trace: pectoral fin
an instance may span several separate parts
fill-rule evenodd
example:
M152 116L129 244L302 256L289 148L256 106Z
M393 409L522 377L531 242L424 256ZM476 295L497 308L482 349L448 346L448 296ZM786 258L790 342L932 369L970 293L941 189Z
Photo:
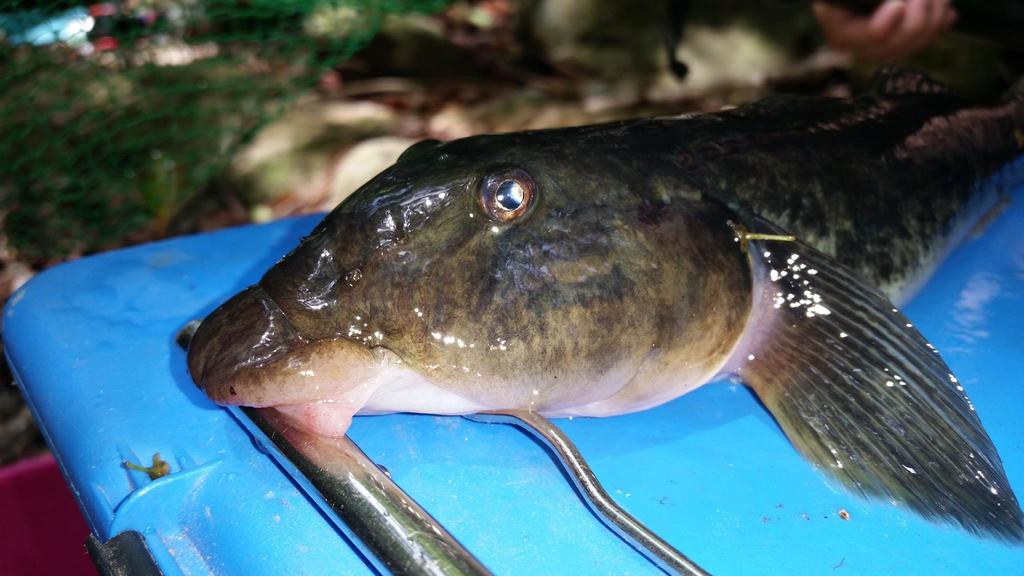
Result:
M962 387L938 353L887 299L830 258L800 242L751 242L750 251L756 272L760 313L755 317L745 363L736 371L756 392L795 446L807 457L847 485L865 495L893 499L929 518L952 521L973 532L989 534L1014 542L1023 542L1022 513L1006 477L999 457Z

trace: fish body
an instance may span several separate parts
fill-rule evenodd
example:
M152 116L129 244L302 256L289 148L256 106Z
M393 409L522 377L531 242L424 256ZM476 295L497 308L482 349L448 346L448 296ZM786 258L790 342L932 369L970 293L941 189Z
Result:
M990 106L971 106L914 72L886 71L872 92L854 99L777 97L726 112L420 143L330 213L318 227L258 282L214 311L199 327L189 351L189 369L198 386L219 403L277 407L321 435L343 435L353 414L401 411L449 414L524 408L551 416L609 416L657 406L722 375L736 375L753 388L801 453L857 491L902 502L924 515L1013 541L1024 540L1021 513L996 452L958 382L935 351L890 302L910 293L978 217L1013 183L1010 169L1024 148L1024 98L1019 90Z

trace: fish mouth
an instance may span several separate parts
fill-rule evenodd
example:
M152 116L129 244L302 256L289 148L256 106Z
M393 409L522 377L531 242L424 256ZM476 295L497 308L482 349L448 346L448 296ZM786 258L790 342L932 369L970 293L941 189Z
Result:
M372 351L361 344L343 338L311 339L296 328L278 305L259 285L246 289L227 301L202 321L190 344L188 352L188 367L194 383L217 404L263 407L309 403L342 396L357 386L370 380L381 367Z

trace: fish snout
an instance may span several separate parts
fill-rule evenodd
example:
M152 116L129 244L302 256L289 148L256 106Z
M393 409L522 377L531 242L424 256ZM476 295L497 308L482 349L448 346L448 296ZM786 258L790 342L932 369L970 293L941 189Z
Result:
M239 293L223 304L202 321L191 342L188 351L188 367L195 383L214 401L224 404L269 405L277 402L269 402L268 391L251 386L253 377L259 368L289 355L306 343L305 337L297 331L276 303L258 286L252 286Z
M294 326L283 311L261 287L253 285L222 305L202 321L191 342L188 353L188 367L194 381L211 399L220 404L256 406L275 406L307 403L344 395L354 387L367 383L380 368L380 361L371 350L351 340L334 338L312 340Z

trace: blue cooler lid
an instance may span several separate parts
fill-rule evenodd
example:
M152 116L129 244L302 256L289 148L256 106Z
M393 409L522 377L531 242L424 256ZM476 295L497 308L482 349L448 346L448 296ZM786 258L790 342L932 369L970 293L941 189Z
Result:
M96 536L103 542L124 531L138 531L164 574L278 574L361 573L371 569L319 509L229 411L211 404L190 380L174 335L189 320L203 317L224 300L256 280L322 217L311 216L154 243L86 258L42 272L12 297L3 312L4 341L15 375ZM1024 574L1024 547L1013 547L925 520L890 504L864 501L831 482L800 457L756 398L743 386L719 381L645 413L610 418L559 420L609 491L628 511L713 574ZM496 574L657 574L657 569L589 514L547 453L517 429L471 422L459 417L388 415L356 418L350 434L359 446ZM959 248L905 312L941 352L962 381L1000 453L1012 485L1024 496L1024 388L1019 379L1024 370L1024 207L1018 202L989 227L984 236ZM155 480L122 466L124 460L148 466L155 452L171 465L171 475Z

